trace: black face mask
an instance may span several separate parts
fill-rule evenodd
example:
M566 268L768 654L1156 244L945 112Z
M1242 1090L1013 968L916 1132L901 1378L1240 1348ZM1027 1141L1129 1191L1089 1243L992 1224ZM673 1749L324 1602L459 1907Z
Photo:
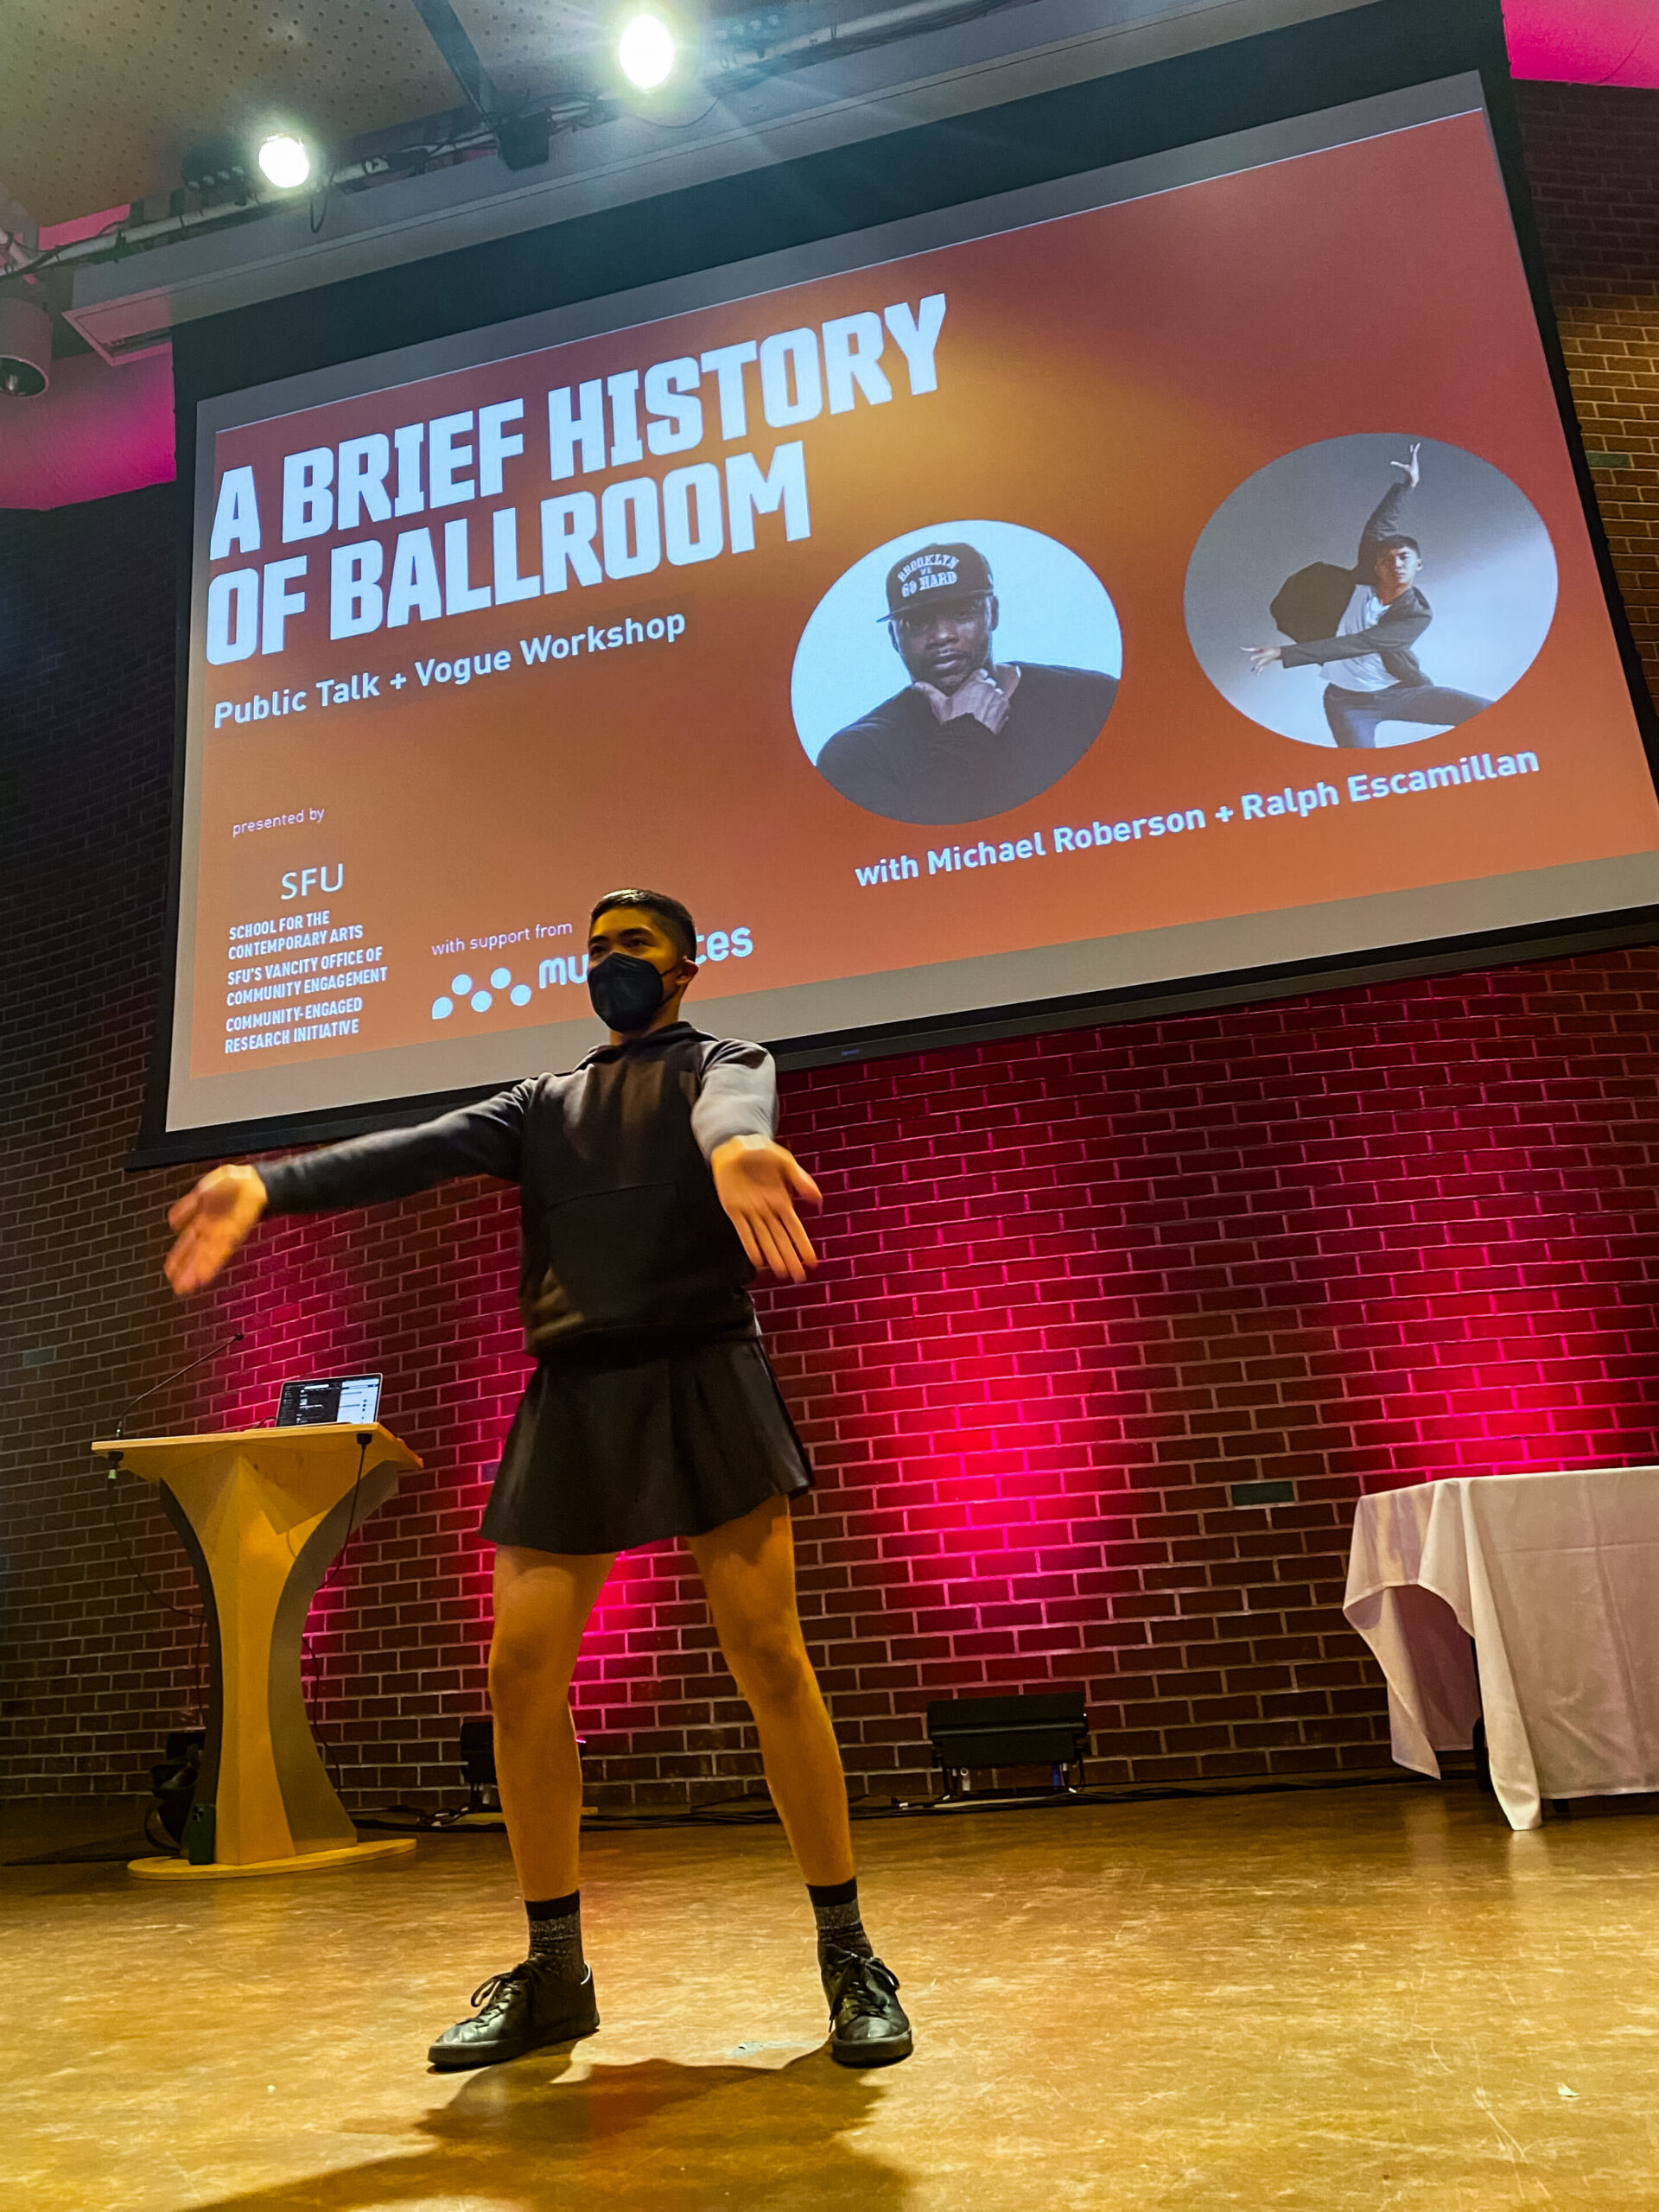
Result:
M657 968L641 957L618 951L608 954L601 963L590 965L588 980L590 998L598 1017L612 1030L625 1034L644 1031L662 1006L666 995L664 978Z

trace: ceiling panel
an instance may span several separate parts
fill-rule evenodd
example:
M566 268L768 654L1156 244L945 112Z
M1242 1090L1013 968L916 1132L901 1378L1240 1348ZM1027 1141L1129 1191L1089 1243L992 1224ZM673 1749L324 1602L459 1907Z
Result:
M285 119L331 144L455 107L460 96L410 0L282 0L271 6L236 0L3 0L0 7L0 181L41 223L55 223L130 199L166 193L179 182L179 160L189 142L226 129L255 129L268 118ZM536 0L457 0L457 11L503 93L547 86L596 20L594 10Z
M181 155L194 139L283 119L330 146L455 108L460 97L411 0L0 0L0 201L15 195L41 224L58 224L130 200L164 194L178 183ZM1659 82L1659 0L1506 0L1517 68L1523 73L1635 84ZM503 95L556 92L562 79L601 44L618 0L454 0L456 11ZM741 0L703 0L710 13L750 12ZM1166 0L1168 14L1191 13L1198 0Z

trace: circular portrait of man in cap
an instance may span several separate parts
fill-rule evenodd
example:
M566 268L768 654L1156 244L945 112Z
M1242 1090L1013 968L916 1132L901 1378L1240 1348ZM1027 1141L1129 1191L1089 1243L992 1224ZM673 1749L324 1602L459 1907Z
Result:
M794 660L791 701L800 741L821 775L856 807L891 819L921 824L962 824L1005 813L1044 793L1080 760L1098 737L1116 699L1122 664L1121 629L1110 598L1096 576L1068 546L1021 525L980 519L934 524L873 550L835 582L807 621Z

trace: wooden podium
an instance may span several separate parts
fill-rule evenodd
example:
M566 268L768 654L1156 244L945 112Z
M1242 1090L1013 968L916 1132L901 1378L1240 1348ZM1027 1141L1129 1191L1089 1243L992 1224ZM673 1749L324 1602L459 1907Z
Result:
M315 1593L346 1537L391 1497L403 1471L421 1467L420 1459L378 1424L333 1424L94 1443L92 1451L158 1484L165 1510L184 1544L200 1587L210 1641L211 1703L196 1803L215 1807L213 1862L202 1865L159 1856L129 1862L134 1874L195 1880L315 1870L413 1851L413 1839L397 1836L361 1843L327 1776L304 1707L300 1667L303 1624Z

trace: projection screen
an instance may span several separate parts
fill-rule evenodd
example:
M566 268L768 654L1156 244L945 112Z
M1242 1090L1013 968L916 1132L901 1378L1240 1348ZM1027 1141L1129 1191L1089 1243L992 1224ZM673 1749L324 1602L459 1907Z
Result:
M212 399L200 410L177 946L165 1131L204 1131L486 1086L574 1061L601 1039L583 983L589 905L617 883L670 890L694 910L704 966L690 1010L702 1027L777 1044L1628 909L1659 901L1659 812L1476 77L1452 79L753 262Z

